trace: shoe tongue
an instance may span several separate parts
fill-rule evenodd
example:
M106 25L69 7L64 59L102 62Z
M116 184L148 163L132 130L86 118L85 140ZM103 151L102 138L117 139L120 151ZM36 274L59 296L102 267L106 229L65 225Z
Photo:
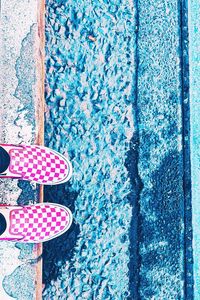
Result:
M26 225L25 224L27 220L26 219L26 209L22 209L18 208L20 209L12 209L10 213L10 226L9 230L11 234L16 235L23 237L23 232Z
M18 149L14 148L16 149L11 149L9 152L10 156L10 160L9 169L11 173L21 176L23 176L24 170L26 166L27 168L28 163L25 158L25 156L24 149Z
M22 240L24 237L24 217L23 219L24 214L22 209L15 209L15 208L11 210L9 216L10 224L9 228L9 232L11 235L10 239L13 240Z

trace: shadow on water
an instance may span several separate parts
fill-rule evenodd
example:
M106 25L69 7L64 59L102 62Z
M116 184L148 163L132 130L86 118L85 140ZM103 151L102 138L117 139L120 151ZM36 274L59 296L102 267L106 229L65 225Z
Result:
M43 244L43 284L48 285L52 280L56 280L60 272L60 268L66 261L70 261L72 257L74 248L76 243L77 237L80 231L78 225L73 222L71 228L67 232L62 235ZM70 184L70 183L53 186L44 186L44 202L57 203L66 206L71 210L73 215L74 209L74 203L78 193L70 191Z

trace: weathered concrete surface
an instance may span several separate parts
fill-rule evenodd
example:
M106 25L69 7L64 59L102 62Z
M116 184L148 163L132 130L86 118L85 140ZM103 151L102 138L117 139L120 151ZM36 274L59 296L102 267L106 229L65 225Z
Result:
M43 118L44 106L43 95L44 69L43 65L44 57L44 2L36 0L27 1L23 0L13 0L9 1L3 0L1 3L1 41L0 45L1 57L0 61L1 77L1 95L0 110L1 116L0 139L1 143L12 143L16 144L23 143L31 144L35 143L39 144L43 144ZM1 285L0 290L0 299L9 299L14 298L22 300L41 299L41 260L37 261L41 253L41 245L28 245L12 244L8 242L0 242L0 260L1 270L0 281ZM24 204L42 201L42 189L34 184L9 179L5 180L0 180L0 199L1 203L15 204Z
M200 298L200 17L199 19L200 11L200 4L198 0L190 0L189 3L188 15L189 19L189 59L190 87L190 120L191 132L190 136L191 152L191 168L192 190L192 214L193 242L193 257L194 299L199 300Z

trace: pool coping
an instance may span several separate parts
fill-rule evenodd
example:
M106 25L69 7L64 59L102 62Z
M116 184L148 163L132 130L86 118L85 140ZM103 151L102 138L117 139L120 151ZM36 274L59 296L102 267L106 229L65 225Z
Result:
M38 0L38 26L39 48L39 59L35 60L37 61L36 73L37 72L37 88L38 93L36 101L36 105L37 109L36 116L38 127L38 134L36 139L36 143L40 145L44 145L44 114L45 108L44 110L45 105L44 92L45 70L45 50L44 52L45 46L45 0ZM42 299L42 258L41 259L43 247L41 242L37 247L37 257L41 258L36 265L36 300ZM43 186L41 185L39 189L39 202L42 203L43 201Z

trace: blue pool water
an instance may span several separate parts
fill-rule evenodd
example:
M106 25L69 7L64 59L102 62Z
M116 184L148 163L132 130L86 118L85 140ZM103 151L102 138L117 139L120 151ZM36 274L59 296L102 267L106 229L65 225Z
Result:
M187 73L183 68L183 49L181 39L185 38L181 32L181 9L174 0L166 1L142 1L136 2L128 0L100 1L57 1L47 0L46 5L46 106L45 141L47 145L67 155L72 161L74 172L70 183L61 186L45 188L45 199L61 203L70 207L74 216L74 223L71 231L65 235L44 245L44 281L46 285L43 295L44 299L164 299L185 299L185 294L192 298L192 281L185 287L192 275L184 256L191 257L190 245L186 240L186 234L191 235L188 216L191 210L190 198L188 198L186 215L185 198L187 191L183 175L187 159L184 154L188 146L184 139L185 114L189 107L183 108L183 71L187 80Z

